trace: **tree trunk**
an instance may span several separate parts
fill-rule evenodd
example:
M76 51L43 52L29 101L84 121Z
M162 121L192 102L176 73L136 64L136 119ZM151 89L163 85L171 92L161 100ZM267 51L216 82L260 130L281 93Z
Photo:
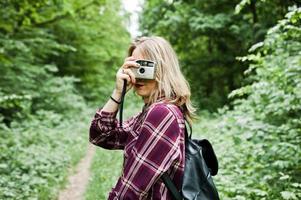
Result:
M256 0L251 0L250 8L253 16L253 24L257 23L258 22L258 18L256 8Z

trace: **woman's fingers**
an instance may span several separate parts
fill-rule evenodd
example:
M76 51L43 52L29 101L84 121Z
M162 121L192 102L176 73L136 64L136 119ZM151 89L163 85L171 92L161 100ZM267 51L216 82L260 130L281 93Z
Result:
M129 82L127 83L135 83L135 76L131 69L125 69L121 68L118 70L117 77L119 79L125 79Z
M135 80L135 76L131 69L123 69L123 73L129 75L132 83L133 83L137 82Z
M123 80L127 80L127 90L131 88L136 81L135 80L135 76L131 69L129 68L136 68L140 66L139 64L134 61L137 60L133 57L132 56L125 58L124 64L122 66L118 71L116 75L116 89L121 92L123 84Z
M127 80L127 83L130 83L131 81L131 79L129 75L127 74L120 74L119 78L120 76L120 79L125 80Z
M127 91L132 88L133 84L131 81L131 79L129 75L125 74L123 74L121 78L127 80L126 88L126 92Z
M139 67L140 65L134 61L132 60L128 60L130 61L125 61L122 67L122 68L126 69L132 67Z

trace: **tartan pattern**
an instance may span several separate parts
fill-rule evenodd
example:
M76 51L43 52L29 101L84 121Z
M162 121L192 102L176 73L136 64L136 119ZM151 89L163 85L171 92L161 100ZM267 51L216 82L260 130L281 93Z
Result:
M180 188L183 176L185 160L184 139L185 124L182 112L177 106L163 102L158 102L153 104L142 112L123 123L123 127L120 127L116 118L116 113L103 112L100 108L96 113L91 123L90 132L90 142L98 146L108 149L124 149L124 159L123 172L116 185L109 194L108 200L126 199L131 200L150 199L157 200L161 199L171 200L171 195L159 177L167 170L177 187Z

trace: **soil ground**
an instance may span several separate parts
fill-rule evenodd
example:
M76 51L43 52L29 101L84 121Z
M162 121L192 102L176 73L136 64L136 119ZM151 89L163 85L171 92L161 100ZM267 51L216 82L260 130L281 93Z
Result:
M60 192L58 200L83 200L84 198L84 193L89 180L90 175L90 171L89 171L95 151L95 147L93 145L89 144L88 146L86 155L81 160L76 167L75 172L75 173L70 175L68 179L68 184L65 189Z

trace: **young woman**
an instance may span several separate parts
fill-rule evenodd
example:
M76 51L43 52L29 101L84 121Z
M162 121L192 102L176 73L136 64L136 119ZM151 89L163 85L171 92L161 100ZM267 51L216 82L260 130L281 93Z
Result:
M184 136L185 138L185 119L191 122L194 111L190 101L190 90L187 82L181 72L176 54L169 43L164 39L160 37L140 37L133 42L129 48L129 55L122 66L118 71L116 77L116 86L111 96L106 104L100 109L96 113L90 127L90 142L98 146L108 149L124 149L124 162L122 174L117 183L110 193L108 199L113 200L132 200L149 199L156 200L171 200L171 194L160 178L163 173L167 172L179 190L181 185L185 161ZM145 105L140 113L124 122L120 128L116 115L121 97L122 88L124 79L128 81L127 91L133 88L137 95L141 96ZM131 69L139 67L135 60L144 59L156 62L156 71L154 80L135 79L135 76Z

